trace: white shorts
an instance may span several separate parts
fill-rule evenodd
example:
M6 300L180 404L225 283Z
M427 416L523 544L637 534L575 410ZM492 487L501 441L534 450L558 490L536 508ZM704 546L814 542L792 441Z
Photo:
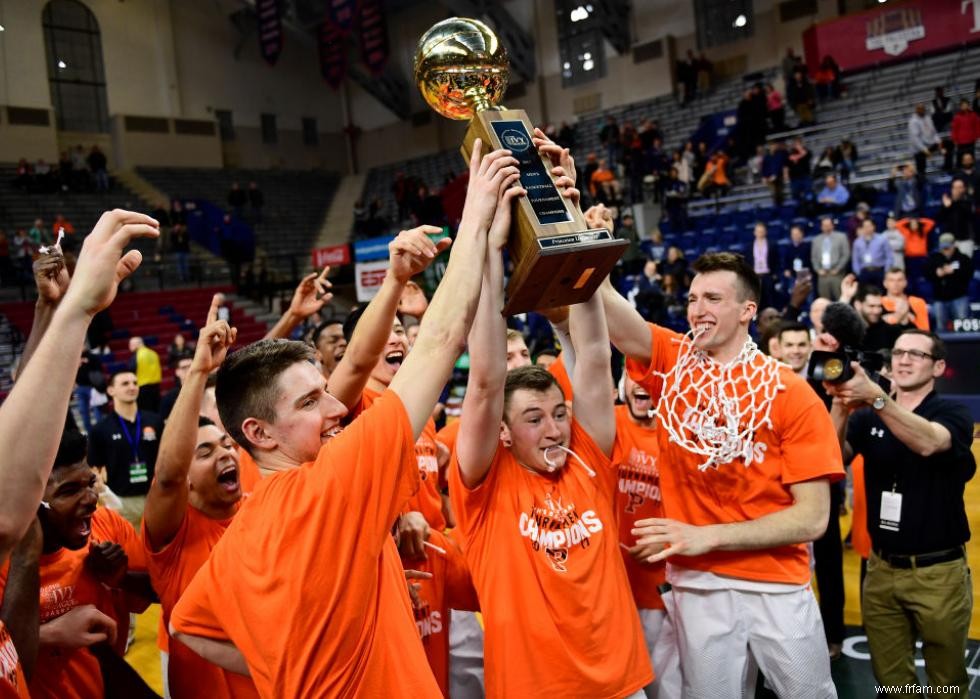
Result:
M449 630L449 694L455 699L484 699L484 679L483 630L474 612L451 610Z
M837 699L836 689L831 677L829 657L818 604L809 586L782 593L754 592L731 589L695 589L676 586L663 597L676 631L685 699L740 699L744 696L753 696L757 670L761 669L767 684L780 698Z
M654 609L638 609L647 647L655 674L655 680L644 688L646 699L677 699L681 697L682 683L676 635L671 619L664 610Z

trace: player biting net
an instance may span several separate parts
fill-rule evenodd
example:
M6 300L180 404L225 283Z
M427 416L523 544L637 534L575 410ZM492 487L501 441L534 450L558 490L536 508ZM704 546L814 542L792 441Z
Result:
M841 457L826 410L812 389L788 367L762 354L749 337L748 328L757 310L761 283L742 256L717 252L697 259L689 296L688 317L692 330L686 337L644 321L634 308L606 282L602 289L612 342L626 355L629 375L648 390L663 381L663 394L658 407L661 482L666 517L638 520L632 532L649 562L668 560L667 578L674 588L663 599L676 626L685 696L737 697L750 692L755 679L753 659L779 696L836 697L819 612L811 587L807 542L819 537L825 529L829 510L829 482L843 477Z
M615 437L609 345L599 296L571 308L570 329L577 360L573 368L574 419L553 376L541 367L526 366L506 371L502 249L510 222L498 216L493 225L478 313L470 337L470 370L456 449L450 464L450 491L468 563L486 620L485 675L487 697L526 697L538 695L544 686L556 696L620 697L639 695L653 677L619 549L613 502L617 473L609 459Z

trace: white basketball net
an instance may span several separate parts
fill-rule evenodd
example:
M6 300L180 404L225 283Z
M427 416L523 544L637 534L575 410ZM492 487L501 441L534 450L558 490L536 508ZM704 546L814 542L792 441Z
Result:
M689 333L680 340L681 346L676 363L670 371L659 375L664 381L663 393L657 408L658 423L667 430L671 440L690 452L706 459L698 468L702 471L743 458L747 463L751 461L754 433L763 427L771 428L770 411L777 392L786 388L779 380L779 362L763 354L751 339L747 340L736 358L725 364L718 363L693 345L693 333Z

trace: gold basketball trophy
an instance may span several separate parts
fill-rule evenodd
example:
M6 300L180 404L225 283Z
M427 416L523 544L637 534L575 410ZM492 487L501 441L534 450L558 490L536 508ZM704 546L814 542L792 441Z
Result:
M471 122L460 150L468 163L475 138L482 139L484 154L505 147L519 160L520 182L528 196L519 198L508 245L514 268L507 287L504 314L508 315L582 302L589 298L628 246L627 241L616 239L605 229L590 229L581 211L561 195L551 174L552 163L539 154L532 143L533 126L524 110L511 110L497 106L506 92L509 75L508 55L491 29L481 21L468 18L451 18L435 24L420 39L414 61L415 81L429 106L444 117Z

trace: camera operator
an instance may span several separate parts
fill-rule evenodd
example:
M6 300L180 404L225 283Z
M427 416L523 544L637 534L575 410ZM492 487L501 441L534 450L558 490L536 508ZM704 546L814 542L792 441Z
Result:
M892 350L893 396L874 383L857 363L852 364L856 375L845 383L824 386L833 397L832 415L846 463L856 454L864 455L868 529L873 548L863 586L862 609L876 681L886 686L918 685L914 662L916 638L922 639L927 676L932 687L957 685L964 696L968 691L968 677L964 661L972 608L972 585L963 547L970 535L963 499L965 485L975 473L976 465L972 451L973 421L966 407L939 397L933 384L945 369L946 350L942 341L932 333L912 328L900 334Z
M821 615L831 660L837 660L841 655L845 631L844 618L845 596L843 577L843 551L839 517L845 498L845 481L831 484L830 492L831 498L828 525L824 535L813 542L814 567L818 585ZM860 347L863 341L865 326L855 309L843 302L830 303L822 312L820 331L816 333L812 345L813 349L826 352L838 352L848 348ZM832 403L821 382L808 378L808 382L829 409Z

